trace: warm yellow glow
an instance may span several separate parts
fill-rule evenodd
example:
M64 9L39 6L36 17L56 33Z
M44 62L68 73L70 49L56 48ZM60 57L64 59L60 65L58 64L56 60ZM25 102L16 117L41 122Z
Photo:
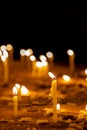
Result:
M3 55L2 54L1 59L4 63L6 61L6 57Z
M0 57L2 55L2 51L0 49Z
M3 51L3 55L7 58L8 57L8 53L5 49L5 51Z
M56 77L52 72L48 72L48 75L53 79L57 78Z
M20 84L16 83L15 86L16 88L20 89L21 85L20 87Z
M87 74L87 69L85 69L85 74Z
M57 110L60 110L60 104L58 102L56 106Z
M87 112L87 105L86 103L85 109Z
M14 48L13 47L11 44L7 44L6 47L7 50L10 51Z
M38 61L36 62L36 66L41 68L42 66L42 62Z
M41 55L39 57L42 62L43 60L43 62L47 60L46 57L47 56Z
M35 61L36 59L37 58L33 55L31 55L30 58L31 61Z
M13 90L13 94L16 95L18 94L18 90L14 85Z
M74 55L74 51L70 49L68 51L67 49L67 54L71 56Z
M29 94L29 90L23 85L21 87L21 95L28 95Z
M5 45L1 45L1 49L2 51L6 51L6 46Z
M47 58L48 57L49 58L53 58L53 53L49 51L46 53Z
M45 62L41 62L42 64L42 66L48 66L48 63L44 61Z
M25 49L21 49L20 51L20 55L23 56L25 56Z
M69 78L71 77L67 75L63 75L63 79L66 81L70 81L71 78Z
M26 50L28 50L30 55L34 54L33 53L33 51L30 47L29 49Z

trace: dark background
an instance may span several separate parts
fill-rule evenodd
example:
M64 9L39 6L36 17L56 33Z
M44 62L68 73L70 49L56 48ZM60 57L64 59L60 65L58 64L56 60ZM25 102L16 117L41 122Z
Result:
M4 13L2 9L2 13L0 16L0 45L10 43L13 45L14 49L14 55L15 59L19 58L19 50L22 48L26 48L24 49L31 48L32 48L36 56L38 57L39 54L45 54L47 50L48 51L52 51L54 53L55 57L55 61L66 61L67 63L67 58L68 58L66 53L67 49L71 49L75 51L76 57L76 62L78 63L87 64L87 20L86 9L78 8L43 8L33 8L33 6L30 10L27 6L24 10L17 9L12 7L11 8L9 11L7 10L6 9Z

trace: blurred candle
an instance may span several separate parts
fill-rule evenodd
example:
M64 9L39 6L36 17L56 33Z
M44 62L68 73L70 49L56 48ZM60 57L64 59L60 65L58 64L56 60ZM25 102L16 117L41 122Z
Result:
M57 121L57 106L56 108L57 104L57 80L54 74L50 72L47 74L53 79L51 83L51 92L53 100L53 122L56 123Z
M3 63L3 67L4 73L3 71L4 75L4 84L7 85L9 81L9 71L8 58L8 52L7 51L3 51L3 56L2 54L1 59Z
M8 50L9 58L10 62L12 62L14 57L13 54L13 46L11 44L7 44L6 46L7 52Z
M16 87L14 85L13 90L13 95L14 93L13 97L14 109L13 107L14 111L13 110L14 113L14 117L17 117L17 113L18 105L18 91Z
M73 50L69 49L68 51L67 49L67 53L69 56L69 62L70 74L73 75L75 70L75 63L74 62L75 54Z

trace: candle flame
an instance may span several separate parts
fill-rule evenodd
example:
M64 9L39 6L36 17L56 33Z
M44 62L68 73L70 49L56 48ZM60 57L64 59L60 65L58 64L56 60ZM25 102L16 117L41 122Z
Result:
M21 49L20 51L20 55L23 56L25 56L25 49Z
M87 105L86 103L85 109L87 112Z
M40 55L39 57L42 62L43 60L43 62L47 60L45 56L44 55Z
M70 81L71 78L69 78L71 77L67 75L63 75L63 79L66 81Z
M11 44L7 44L6 47L7 50L10 51L14 48L13 47Z
M60 110L60 104L58 102L56 106L57 110Z
M67 54L71 56L74 55L74 51L70 49L68 51L67 49Z
M31 61L35 61L36 59L37 58L33 55L31 55L30 58Z
M53 53L49 51L46 53L46 55L49 59L52 58L53 58Z
M52 72L48 72L48 75L53 79L57 78L56 77Z
M23 85L21 87L21 95L27 95L29 92L27 88Z
M85 72L86 75L87 73L87 69L86 68L84 72Z
M13 90L13 94L16 95L18 94L18 90L14 85Z

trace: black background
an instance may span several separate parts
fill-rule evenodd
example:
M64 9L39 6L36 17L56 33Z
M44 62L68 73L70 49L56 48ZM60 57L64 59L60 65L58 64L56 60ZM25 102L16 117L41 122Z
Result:
M20 48L26 48L24 49L31 48L34 50L35 55L44 54L47 52L45 51L51 51L54 53L56 61L66 61L67 59L67 55L66 53L67 49L72 49L75 51L76 57L76 62L80 63L84 63L87 64L87 19L86 10L81 8L50 8L36 8L32 7L32 8L27 7L22 9L13 7L11 5L11 7L8 12L8 9L3 12L3 9L0 17L0 45L10 43L14 46L14 54L15 58L17 58L19 56L19 52Z

